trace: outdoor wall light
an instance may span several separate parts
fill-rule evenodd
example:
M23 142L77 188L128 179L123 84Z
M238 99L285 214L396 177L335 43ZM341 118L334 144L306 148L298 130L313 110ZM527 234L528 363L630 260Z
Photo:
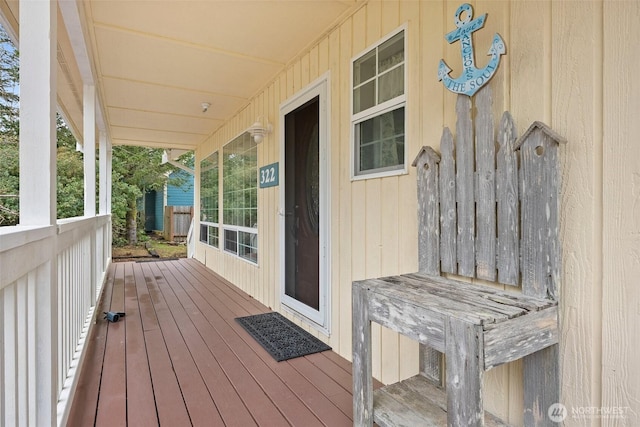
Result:
M206 113L211 105L211 103L207 102L203 102L201 105L203 114L204 113Z
M247 130L253 138L256 144L260 144L264 140L264 136L272 132L273 128L271 124L267 122L263 125L261 118L262 117L258 117L254 123Z

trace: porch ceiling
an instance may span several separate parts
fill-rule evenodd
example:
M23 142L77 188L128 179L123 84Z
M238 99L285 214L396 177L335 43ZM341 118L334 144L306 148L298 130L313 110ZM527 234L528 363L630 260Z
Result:
M80 28L68 28L67 14L61 13L58 22L58 99L60 107L78 137L82 134L82 88L88 74L96 84L106 129L113 144L140 145L167 148L192 149L240 110L294 58L321 36L362 0L207 0L136 1L90 0L83 1L61 0L61 9L72 3ZM17 31L18 3L11 0L0 0L5 21ZM84 33L87 60L77 59L78 46ZM204 101L211 104L205 113L202 108Z

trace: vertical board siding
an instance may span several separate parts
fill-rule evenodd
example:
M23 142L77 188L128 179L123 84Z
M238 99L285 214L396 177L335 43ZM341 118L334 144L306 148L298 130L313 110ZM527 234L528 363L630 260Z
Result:
M621 34L637 34L637 6L629 8L629 3L588 2L576 7L572 2L497 2L480 0L474 3L475 15L489 13L484 29L474 33L477 67L486 65L485 53L495 32L502 34L508 51L490 85L493 93L492 116L498 117L508 109L515 119L485 133L497 132L495 202L485 199L483 187L466 184L462 189L439 190L441 203L445 203L446 194L459 194L461 202L472 207L480 200L497 206L496 225L505 221L513 227L518 212L518 186L512 179L516 161L510 152L517 134L522 134L533 121L541 120L572 142L559 152L562 174L560 230L564 263L559 292L563 326L560 348L563 370L563 402L567 407L612 405L639 391L637 368L627 376L609 367L624 365L638 350L638 343L630 343L622 353L613 350L637 319L637 311L627 309L639 296L633 289L635 242L638 172L634 162L635 145L623 145L638 125L632 114L637 111L637 82L617 77L633 57L633 44L621 46ZM351 104L351 58L401 25L407 25L407 121L406 148L409 160L425 145L439 147L444 159L439 165L440 173L455 172L455 162L445 165L443 152L450 151L463 166L491 153L455 152L442 129L455 127L457 97L444 89L436 77L438 60L445 59L457 78L462 68L459 43L448 45L442 36L455 28L453 16L461 2L386 1L365 3L286 67L269 86L198 149L198 156L219 149L261 115L277 126L259 149L259 166L279 160L279 105L327 70L331 77L330 143L331 267L331 335L318 334L346 359L351 359L351 281L418 270L416 170L397 177L352 181ZM197 257L223 276L274 309L280 309L279 196L277 188L260 190L259 240L260 264L258 268L198 244ZM440 248L443 271L471 276L493 271L502 283L515 284L519 282L517 242L501 240L498 232L475 230L475 210L471 209L460 232L454 228L454 235L483 247L495 235L496 267L491 266L491 255L477 261L457 252L447 236L447 216L440 217ZM373 372L386 382L412 375L418 368L418 347L413 341L373 327ZM522 363L513 363L487 373L485 405L514 425L522 425ZM620 220L603 205L634 213L619 228ZM614 60L602 66L602 45ZM616 284L615 291L603 292L603 281ZM616 333L603 334L600 312L608 327ZM470 142L475 130L463 127ZM602 67L610 85L603 86ZM620 191L630 196L621 199ZM604 247L610 254L601 256Z
M603 284L600 277L602 262L597 247L602 245L593 196L601 191L602 182L597 180L595 164L599 162L594 144L598 139L599 131L593 124L599 113L595 109L598 104L594 55L597 48L593 36L599 33L602 21L596 12L600 5L594 2L586 2L576 9L567 4L553 2L550 11L550 37L552 41L549 52L553 91L549 91L549 103L547 113L552 118L548 123L570 142L563 150L562 169L562 226L564 271L568 273L563 279L561 302L563 309L560 343L563 348L560 364L563 370L562 393L568 406L581 406L588 402L601 406L601 347L604 336L601 323ZM561 73L565 78L557 78Z
M640 108L640 86L634 72L624 74L621 64L628 70L639 70L640 58L637 47L632 43L624 43L620 40L637 40L640 36L640 4L636 2L605 2L603 8L603 43L607 61L603 63L603 121L603 133L605 139L597 142L602 155L603 193L602 213L603 217L603 284L602 302L603 312L602 327L603 331L602 352L602 407L625 406L629 426L640 421L640 410L637 398L640 394L640 365L637 361L640 348L637 338L637 326L640 322L640 288L637 281L640 276L640 161L640 146L637 141L640 130L638 115ZM563 282L565 288L569 285Z

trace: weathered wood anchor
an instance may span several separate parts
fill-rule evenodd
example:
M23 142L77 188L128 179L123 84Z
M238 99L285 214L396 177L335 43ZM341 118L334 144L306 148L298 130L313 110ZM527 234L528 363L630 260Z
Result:
M458 8L455 15L455 22L457 29L445 35L445 38L450 44L460 39L463 71L459 78L451 78L448 74L452 71L442 59L439 64L438 78L451 92L472 96L493 77L498 68L501 57L506 51L504 42L500 35L496 33L488 53L491 57L490 61L484 68L478 69L475 65L475 57L473 45L472 33L482 28L485 22L487 14L473 20L473 7L469 4L465 3Z

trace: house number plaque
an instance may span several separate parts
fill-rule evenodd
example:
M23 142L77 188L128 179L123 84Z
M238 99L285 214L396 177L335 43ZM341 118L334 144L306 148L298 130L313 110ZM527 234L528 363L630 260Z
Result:
M276 161L276 163L270 164L260 168L259 171L259 188L265 188L277 186L279 185L279 165Z

